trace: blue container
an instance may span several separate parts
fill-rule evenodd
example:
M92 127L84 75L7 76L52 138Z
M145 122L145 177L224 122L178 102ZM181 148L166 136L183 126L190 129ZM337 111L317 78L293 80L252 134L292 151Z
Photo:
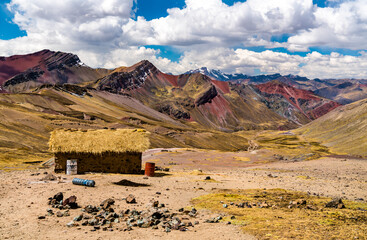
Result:
M74 178L72 181L73 184L77 185L81 185L90 187L94 187L95 185L95 181L93 180L79 179L81 178Z

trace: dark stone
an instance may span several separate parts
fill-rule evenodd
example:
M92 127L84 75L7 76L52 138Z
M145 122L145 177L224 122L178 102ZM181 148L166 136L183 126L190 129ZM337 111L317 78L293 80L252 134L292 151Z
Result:
M245 203L239 203L237 206L237 207L242 208L246 207L245 206Z
M126 201L128 204L132 204L136 203L136 201L135 197L131 194L130 195L129 194L127 198L126 196Z
M87 206L83 209L88 213L93 213L98 212L98 211L97 207L90 205Z
M81 215L83 214L79 215L73 218L75 219L72 220L77 221L81 221L83 219L83 215Z
M211 178L212 177L208 176L204 179L207 180L211 180Z
M156 208L159 206L159 201L152 201L152 206Z
M116 202L114 201L116 200L114 200L110 198L107 199L103 201L102 202L100 205L103 209L107 209Z
M152 218L157 219L161 219L162 217L162 213L158 211L154 212L151 216Z
M38 219L45 219L47 217L43 216L38 216Z
M76 202L77 197L76 196L72 196L68 198L63 201L63 206L69 205L70 207L74 209L78 207L78 206Z
M345 208L345 207L344 203L343 203L341 198L338 198L334 199L326 204L325 207L330 208L336 208L341 209Z
M63 199L63 193L61 192L58 193L53 196L53 200L54 199L58 202L62 201Z

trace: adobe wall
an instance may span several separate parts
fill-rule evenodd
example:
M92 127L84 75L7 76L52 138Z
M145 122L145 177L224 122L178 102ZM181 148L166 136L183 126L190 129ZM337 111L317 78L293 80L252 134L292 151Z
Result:
M123 153L105 152L101 154L83 153L55 153L55 172L66 172L66 161L70 159L77 159L77 170L78 174L89 172L117 173L141 173L142 157L142 153Z

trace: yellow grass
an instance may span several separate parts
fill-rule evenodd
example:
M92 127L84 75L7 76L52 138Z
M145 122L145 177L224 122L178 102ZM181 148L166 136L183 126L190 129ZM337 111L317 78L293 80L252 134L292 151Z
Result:
M208 209L219 214L224 215L223 222L231 221L234 224L240 226L246 232L256 236L259 239L362 239L366 239L367 233L367 212L358 209L367 209L367 203L350 201L343 200L347 209L324 208L325 204L332 199L324 197L309 196L305 193L285 190L281 189L251 189L249 190L222 190L212 194L206 195L193 199L192 202L197 209ZM247 208L240 208L230 204L231 202L235 204L245 202L258 204L266 202L270 207L264 208L257 207ZM298 208L288 208L290 201L295 201L299 199L303 199L307 201L306 205ZM305 208L307 205L312 206L313 210ZM223 204L228 204L227 208L223 208ZM235 215L235 219L230 218Z
M60 129L52 132L49 143L50 150L53 152L81 152L96 153L96 154L104 152L142 152L148 149L150 145L148 135L150 134L144 130L138 129L118 129L114 130L110 129L88 130L64 130Z
M343 154L367 156L367 98L338 108L310 123L294 131L295 133L303 135L306 139L317 141L330 148L334 153Z

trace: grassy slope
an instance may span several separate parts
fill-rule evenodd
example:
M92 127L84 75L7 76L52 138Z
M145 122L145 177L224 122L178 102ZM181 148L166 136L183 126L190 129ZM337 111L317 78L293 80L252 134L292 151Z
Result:
M108 93L102 94L91 90L91 96L80 97L63 91L57 91L53 89L43 89L37 93L27 94L0 94L0 168L11 167L15 164L32 161L42 161L51 157L47 144L49 137L49 132L57 128L71 128L88 129L108 127L119 128L144 128L151 132L151 147L191 147L213 149L227 151L246 150L248 142L246 137L205 129L196 124L175 121L165 115L151 109L128 97Z
M296 134L302 134L305 138L316 140L329 147L334 152L340 154L345 154L367 156L367 98L354 103L340 107L316 120L294 131Z
M197 209L208 209L216 213L224 215L223 222L231 221L232 224L239 225L246 232L254 235L259 239L365 239L365 234L367 230L367 216L366 212L358 210L358 208L366 208L367 204L362 202L344 201L346 209L324 208L325 204L331 200L331 198L310 196L306 193L276 189L251 189L249 190L221 190L216 193L206 195L193 199L192 202ZM302 199L307 203L290 208L288 207L291 201L296 201ZM240 208L234 204L247 203L253 207L251 208L246 207ZM227 208L223 208L223 204L228 204ZM234 215L234 219L230 218Z
M257 96L255 92L248 87L242 86L241 93L231 89L230 93L219 93L223 100L219 102L218 97L206 104L198 107L189 107L189 105L195 106L195 100L209 89L213 85L200 74L193 75L184 75L181 80L185 79L185 85L180 88L169 85L162 85L158 79L154 76L147 81L155 87L147 86L145 90L144 88L130 94L150 107L157 109L157 106L164 105L169 105L174 109L178 109L185 112L189 112L193 119L203 126L214 129L233 129L237 128L252 129L276 129L283 125L287 128L295 126L294 125L268 108L260 101L255 99ZM218 87L216 91L220 91Z

